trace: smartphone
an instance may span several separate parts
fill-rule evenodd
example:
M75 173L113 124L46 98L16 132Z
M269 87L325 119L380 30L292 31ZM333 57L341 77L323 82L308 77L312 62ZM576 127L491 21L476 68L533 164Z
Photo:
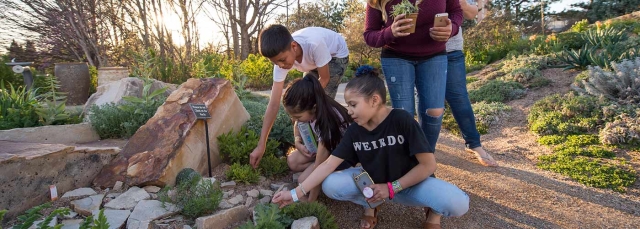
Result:
M356 185L361 192L362 194L365 187L368 187L374 184L371 178L367 172L364 169L360 168L360 173L356 175L356 174L353 175L354 183L355 181ZM384 203L384 199L380 200L382 201L375 202L373 203L367 202L370 208L374 208L380 205L380 204Z
M444 27L447 25L448 13L439 13L435 15L434 22L434 27Z

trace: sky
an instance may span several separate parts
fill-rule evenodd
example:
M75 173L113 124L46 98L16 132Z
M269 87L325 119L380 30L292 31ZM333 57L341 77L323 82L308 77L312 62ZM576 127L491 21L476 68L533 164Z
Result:
M202 13L196 17L198 30L200 31L200 43L201 47L207 46L205 44L211 43L214 45L224 44L224 40L217 26L203 13ZM166 24L168 29L172 31L174 35L174 41L179 43L182 39L179 35L180 27L181 27L178 16L174 14L165 17L164 21ZM20 42L25 42L19 37L15 37L5 32L0 32L0 53L6 52L6 48L13 38ZM567 8L572 4L579 2L583 2L588 0L561 0L561 1L554 3L550 6L553 12L560 12ZM314 0L300 0L301 3L310 2ZM281 8L278 14L284 13L286 9Z

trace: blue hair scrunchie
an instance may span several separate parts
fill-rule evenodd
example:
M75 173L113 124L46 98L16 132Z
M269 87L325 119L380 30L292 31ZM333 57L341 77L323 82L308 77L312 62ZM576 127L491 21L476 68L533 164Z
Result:
M356 70L355 75L356 77L359 76L371 73L375 69L372 66L368 65L362 65Z

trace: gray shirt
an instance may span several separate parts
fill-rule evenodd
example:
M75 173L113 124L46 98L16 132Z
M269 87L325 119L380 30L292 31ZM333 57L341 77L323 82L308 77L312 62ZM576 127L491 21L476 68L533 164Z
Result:
M463 43L462 28L460 27L458 34L448 40L446 44L446 52L450 52L459 50L463 50ZM466 0L469 4L474 5L476 5L476 0Z

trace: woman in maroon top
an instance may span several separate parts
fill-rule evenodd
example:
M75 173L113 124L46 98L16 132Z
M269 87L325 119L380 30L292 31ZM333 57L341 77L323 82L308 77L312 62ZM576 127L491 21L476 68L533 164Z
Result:
M393 6L402 0L369 0L366 12L364 37L367 44L373 47L382 47L381 56L382 69L385 76L393 108L399 108L407 110L410 114L416 114L415 106L414 87L417 91L418 101L418 108L417 112L421 127L431 146L430 151L435 153L435 147L441 127L444 110L447 70L446 40L457 34L463 18L459 0L408 0L413 3L417 3L419 8L417 20L406 18L404 14L394 18L391 14ZM447 12L449 16L446 26L434 27L435 14ZM416 25L415 33L405 33L401 32L410 27L412 23Z

